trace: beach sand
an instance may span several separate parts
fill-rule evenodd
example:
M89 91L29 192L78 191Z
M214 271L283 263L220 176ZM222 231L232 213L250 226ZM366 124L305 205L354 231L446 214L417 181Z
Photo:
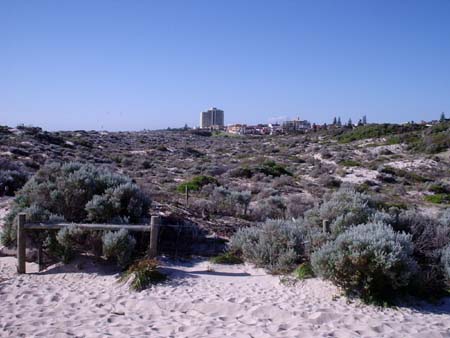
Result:
M28 264L28 274L19 276L15 274L15 257L0 257L0 278L7 279L0 282L0 337L222 337L446 337L450 337L450 300L446 299L439 305L423 305L414 307L386 308L364 305L358 301L350 302L331 284L316 278L288 285L280 283L279 277L267 275L264 271L248 265L227 266L211 264L207 261L195 260L183 262L163 261L164 269L170 276L170 281L142 292L130 292L126 286L117 282L118 272L90 260L64 266L55 265L37 274L35 264Z

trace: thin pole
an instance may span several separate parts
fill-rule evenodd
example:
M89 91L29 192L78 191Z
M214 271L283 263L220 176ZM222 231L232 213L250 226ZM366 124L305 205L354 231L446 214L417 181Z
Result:
M26 215L22 213L18 215L17 232L17 258L18 262L17 267L17 271L20 275L26 273L26 238L25 231Z
M152 216L151 219L150 239L149 256L151 258L153 258L157 256L157 252L158 252L157 248L158 242L158 238L159 228L161 224L161 217L157 216Z

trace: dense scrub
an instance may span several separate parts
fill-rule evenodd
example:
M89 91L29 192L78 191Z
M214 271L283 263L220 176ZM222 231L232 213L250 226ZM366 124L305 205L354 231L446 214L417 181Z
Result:
M412 124L401 125L393 124L370 124L358 127L354 129L347 130L343 129L344 131L338 138L339 142L343 143L347 143L358 140L372 138L377 138L389 135L406 133L413 131L421 130L425 128L424 126Z
M241 229L232 237L231 244L232 251L241 253L243 258L253 263L258 266L266 268L273 273L280 273L290 271L301 261L305 251L304 247L304 243L306 236L306 230L294 222L270 220L255 227Z
M418 270L417 263L413 257L413 244L410 235L395 232L391 226L380 223L369 223L350 228L341 234L333 241L327 243L313 254L311 260L314 271L320 276L330 280L342 287L348 293L359 296L368 301L393 300L398 291L405 290Z
M303 263L296 274L307 275L303 270L311 264L316 275L331 281L345 290L348 295L361 297L364 301L377 303L395 300L398 295L410 294L427 298L435 298L447 293L449 279L450 209L445 210L438 218L423 215L414 210L386 209L384 203L379 203L370 195L356 191L351 187L345 186L335 192L325 196L324 201L306 212L304 216L295 221L271 220L254 227L240 229L231 239L230 248L231 252L240 254L242 258L264 268L273 273L293 271L299 263Z
M13 196L15 192L21 188L25 184L28 179L29 174L21 165L13 162L8 161L4 159L0 159L0 196L6 195L9 196Z
M25 185L17 194L11 210L6 219L6 223L1 234L1 240L4 245L13 245L15 241L15 228L18 213L25 213L29 222L40 222L65 221L79 223L86 222L131 223L137 223L147 216L150 200L128 177L112 173L105 169L78 163L59 164L54 163L43 166ZM91 249L95 252L101 252L98 247L102 240L96 232L87 233L71 226L60 230L57 234L49 231L45 234L44 249L67 262L72 258L77 248ZM106 256L116 261L123 268L129 264L135 244L134 238L122 231L103 234L103 251Z

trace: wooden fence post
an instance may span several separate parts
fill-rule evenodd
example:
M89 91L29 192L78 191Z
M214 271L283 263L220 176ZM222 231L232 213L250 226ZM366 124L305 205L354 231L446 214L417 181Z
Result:
M38 264L38 270L39 272L42 271L43 265L43 254L42 245L42 241L39 237L38 242L39 240L38 247L38 254L37 258Z
M26 215L22 213L18 215L17 232L17 259L18 263L17 267L17 271L20 275L26 273L26 240L25 229Z
M151 219L150 237L149 258L153 258L157 256L158 249L157 251L159 228L161 224L161 217L157 216L152 216Z

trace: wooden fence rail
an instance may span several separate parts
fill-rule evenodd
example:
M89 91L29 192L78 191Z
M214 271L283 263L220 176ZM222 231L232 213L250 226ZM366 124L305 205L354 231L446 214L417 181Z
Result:
M72 226L83 229L95 231L98 230L116 230L125 229L129 231L146 232L150 232L149 258L155 257L157 254L158 235L161 224L161 217L152 215L150 224L129 225L111 224L87 224L65 223L26 223L26 214L19 214L17 224L17 261L18 259L17 269L18 273L22 274L26 273L26 230L58 230L67 227L72 227ZM41 260L41 248L39 248L38 257L39 264Z

